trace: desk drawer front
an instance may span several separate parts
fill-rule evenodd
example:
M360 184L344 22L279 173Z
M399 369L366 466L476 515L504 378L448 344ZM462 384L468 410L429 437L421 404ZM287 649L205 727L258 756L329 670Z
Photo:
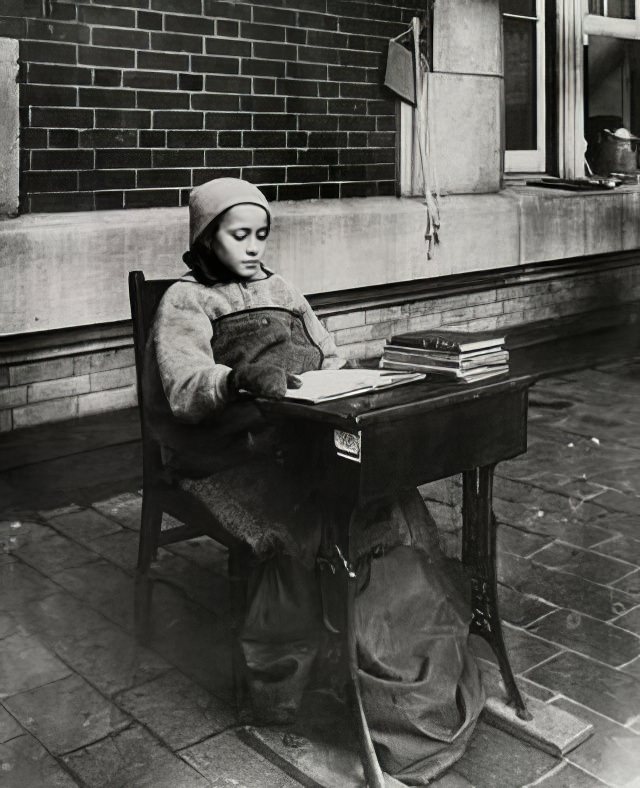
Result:
M362 433L362 459L361 494L365 500L405 487L409 487L446 477L477 467L496 463L523 453L527 446L527 390L519 390L451 405L425 413L378 424Z

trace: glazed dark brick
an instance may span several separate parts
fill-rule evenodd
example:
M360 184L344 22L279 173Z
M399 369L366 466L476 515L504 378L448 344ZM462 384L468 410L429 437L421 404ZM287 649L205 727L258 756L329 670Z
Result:
M288 183L307 183L321 180L325 182L328 178L328 165L326 166L295 166L287 167L286 174L286 179Z
M315 199L319 198L320 194L320 183L313 184L290 184L278 186L278 199L283 200L292 200Z
M165 110L176 109L188 110L190 106L190 98L188 94L183 93L163 91L139 91L136 92L136 101L138 108L143 109Z
M95 165L97 169L133 169L151 167L151 151L145 149L141 150L137 149L117 149L99 149L95 151Z
M338 130L339 122L339 118L336 116L322 115L303 115L299 117L298 122L299 129L311 131L327 131Z
M298 46L299 57L301 61L320 63L336 64L340 62L341 50L320 47Z
M20 87L20 106L50 106L59 107L66 106L73 107L78 105L78 90L74 87L67 87L36 85L22 84Z
M79 132L79 143L81 147L110 148L134 148L137 143L138 133L134 130L91 129Z
M151 114L149 111L137 110L96 110L95 126L99 128L150 128L151 118Z
M270 96L260 96L250 95L241 97L241 106L243 110L255 113L258 115L262 113L284 113L286 109L286 99L282 97Z
M297 125L297 120L295 116L288 114L283 113L279 114L256 114L253 118L253 126L254 130L295 130Z
M174 33L151 33L151 49L156 50L195 53L201 53L203 46L202 38L199 36Z
M205 53L212 55L238 57L250 57L252 53L252 47L251 42L242 40L214 37L209 37L205 39ZM219 20L218 29L221 24Z
M79 96L79 105L85 107L108 108L135 108L136 104L136 96L134 92L129 90L105 89L97 87L93 88L81 88Z
M338 97L339 93L339 84L332 82L322 82L318 84L318 89L320 97L331 98Z
M318 82L309 80L279 79L276 82L276 90L278 94L296 97L318 97Z
M205 151L195 149L179 150L152 150L152 167L166 168L181 167L203 167L205 164Z
M282 167L243 167L242 172L242 177L253 183L278 183L284 181L286 170Z
M215 167L250 166L253 162L253 151L245 149L216 149L212 150L207 150L205 154L205 163L207 167Z
M253 83L253 92L256 94L275 94L275 79L271 78L254 77L252 81Z
M297 24L297 17L295 11L285 10L278 8L273 8L254 6L253 11L253 22L266 23L272 25L292 26Z
M297 157L298 151L290 146L284 149L280 148L271 149L267 148L258 148L253 151L253 164L256 166L292 165L297 163Z
M251 19L251 7L247 4L229 3L222 0L204 0L204 11L205 15L213 17L223 17L238 20L242 20L247 21Z
M171 207L178 207L180 204L180 191L177 189L141 189L137 190L124 191L124 208Z
M286 75L288 78L304 80L326 80L330 72L330 68L325 64L305 63L290 61L286 63ZM329 77L333 79L334 77Z
M27 19L27 38L39 41L56 41L77 44L87 44L90 40L90 29L88 26L79 24L69 24L49 20L33 19Z
M297 49L296 45L272 43L256 42L253 46L253 53L255 57L259 58L281 60L295 60L297 55Z
M129 9L108 8L103 6L85 5L83 4L78 6L78 21L92 25L107 25L113 27L133 28L136 27L136 11Z
M251 92L251 79L246 77L224 76L214 76L208 75L205 79L205 89L210 92L221 93L247 94Z
M285 29L285 39L287 43L302 44L307 43L307 31L303 29L290 27Z
M183 169L171 168L169 169L158 169L140 170L137 175L137 186L141 188L174 187L189 186L191 182L191 169Z
M82 64L102 67L121 68L132 68L135 64L135 51L124 49L115 49L91 46L82 46L78 48L78 62Z
M233 113L212 112L206 114L205 124L205 128L209 129L228 130L248 130L252 128L252 115L248 113Z
M304 148L308 147L308 134L305 132L287 132L287 145L291 147L298 148Z
M285 32L283 28L272 25L264 25L242 22L240 28L240 33L241 37L258 41L277 42L285 42Z
M166 143L166 138L167 132L163 130L144 130L139 133L139 143L140 147L165 147Z
M308 30L306 37L306 42L309 46L326 47L347 48L349 44L348 36L341 33L331 32L323 30Z
M216 168L206 168L202 170L193 170L193 185L196 186L211 179L219 177L241 177L241 169L233 167L220 167Z
M122 84L122 80L123 76L121 70L103 69L95 69L94 72L93 84L96 86L109 87L120 87Z
M249 76L260 76L283 77L285 73L285 63L273 60L242 60L242 74Z
M376 131L376 117L356 115L350 115L336 116L338 121L338 127L340 131Z
M20 141L23 150L27 149L42 148L47 147L50 133L46 128L30 128L29 127L22 129L20 135Z
M178 75L178 89L181 91L202 91L204 84L204 79L202 74L194 74L184 73ZM171 76L167 74L166 77Z
M150 6L152 10L156 11L171 12L176 12L185 14L200 15L202 5L201 0L151 0Z
M240 61L238 58L210 56L206 55L194 55L191 59L191 70L198 73L215 74L222 74L237 75L240 70Z
M53 129L48 132L48 145L51 149L60 148L79 148L79 133L77 130L65 129Z
M380 95L380 89L378 85L366 83L341 83L339 86L340 97L343 98L370 99L377 99Z
M153 128L162 129L202 129L204 124L204 113L193 111L157 111L153 113Z
M136 70L123 73L123 83L125 87L158 90L175 90L178 82L177 74L159 71L147 71Z
M250 147L285 147L287 141L285 132L244 132L243 137L244 144Z
M136 11L137 15L136 28L151 31L158 31L162 30L163 22L163 15L160 13L156 13L144 11Z
M217 132L213 131L169 131L167 135L167 146L170 148L201 148L205 149L216 146L217 136Z
M26 37L26 20L18 18L0 18L0 37L14 38L19 40ZM5 9L0 8L0 12Z
M93 28L91 36L91 40L93 44L98 46L119 47L135 49L148 49L150 42L150 33L143 31L108 28Z
M202 92L191 96L191 107L195 110L208 110L220 112L228 112L239 111L240 107L240 97L232 94L219 94Z
M239 24L240 23L224 19L216 19L216 34L220 36L235 37L239 37Z
M25 174L24 178L26 191L31 192L74 191L77 190L78 178L77 172L64 172L66 171L52 172L46 171L44 172L32 171Z
M134 188L136 184L136 175L135 170L105 170L94 169L79 173L80 190L90 190L95 191L109 189L127 189Z
M68 212L93 210L95 206L94 196L92 192L81 193L73 192L57 192L55 193L46 193L29 195L27 203L27 208L28 212L36 213L41 212Z
M338 30L338 18L335 16L322 13L309 13L301 10L298 15L298 25L304 28L326 30Z
M76 46L68 44L60 44L37 41L22 40L19 47L20 51L20 58L22 62L31 62L75 65L77 60L76 53ZM80 51L85 48L81 46Z
M94 114L93 110L87 109L65 108L40 108L34 107L31 111L31 126L36 127L54 127L77 128L85 128L93 125L93 118Z
M94 162L94 152L91 150L41 150L33 151L31 155L31 168L34 170L77 170L93 168Z
M95 210L111 210L122 209L124 206L124 193L121 191L97 191L95 194Z
M286 102L286 111L296 114L314 114L318 113L323 114L327 112L328 103L327 100L318 98L309 98L287 97Z
M171 32L186 33L200 36L206 32L213 35L214 29L214 22L207 20L203 21L202 17L179 15L165 14L164 19L164 30Z
M189 55L141 51L137 53L137 62L136 64L139 69L144 69L162 71L189 71Z
M361 147L363 148L345 149L341 149L339 159L341 164L366 164L389 163L395 161L395 149L385 148L373 148Z
M297 150L297 163L303 165L313 165L311 164L321 165L338 164L339 152L337 148L315 148L317 149Z

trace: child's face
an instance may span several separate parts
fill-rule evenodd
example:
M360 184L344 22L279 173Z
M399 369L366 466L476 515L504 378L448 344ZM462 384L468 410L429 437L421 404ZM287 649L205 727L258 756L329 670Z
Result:
M207 244L219 260L237 276L246 279L253 279L263 274L260 264L266 244L269 229L266 211L259 206L251 204L241 204L233 207L224 214L217 231Z

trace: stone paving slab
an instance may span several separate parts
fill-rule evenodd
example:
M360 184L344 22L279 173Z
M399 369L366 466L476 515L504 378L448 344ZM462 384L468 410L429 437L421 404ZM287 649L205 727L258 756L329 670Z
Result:
M181 751L179 755L215 785L232 785L236 788L257 788L261 786L272 788L299 788L300 783L283 772L240 740L234 731L228 731L207 739L200 743Z
M640 605L634 608L620 617L613 620L613 623L617 626L634 633L640 637Z
M558 763L556 758L481 721L480 722L466 752L455 767L455 771L470 781L475 788L521 788L539 779Z
M640 638L618 627L570 610L560 609L531 625L527 630L549 641L557 643L599 661L614 666L619 666L628 662L640 655Z
M91 788L119 787L124 788L204 788L213 785L227 785L240 788L240 782L220 781L217 776L210 782L181 759L164 747L140 726L134 725L127 729L64 757L64 762L82 781L82 785ZM259 785L268 785L268 783L255 783L255 788Z
M579 716L593 724L594 732L589 739L566 756L568 761L609 785L629 788L640 774L640 738L637 734L581 705L575 703L565 698L561 698L552 702L556 706Z
M569 763L563 763L558 769L551 772L541 780L535 783L536 788L602 788L608 784L601 781L579 768Z
M512 669L515 674L523 673L533 667L548 660L562 652L562 647L537 637L526 630L513 627L506 623L503 627L503 635ZM477 635L472 635L470 639L471 647L476 656L486 659L492 662L496 662L497 658L488 643Z
M634 603L637 604L640 600L640 570L635 570L619 580L614 581L611 585L613 589L617 589L634 598Z
M76 541L85 543L102 536L121 531L121 526L116 522L89 508L74 508L73 510L60 513L43 511L43 515L53 527L62 534Z
M599 544L591 548L596 552L640 566L640 540L624 536L618 536ZM640 527L637 534L640 535Z
M123 493L123 494L105 499L96 501L92 503L94 509L125 527L135 531L139 531L142 505L142 497L134 493Z
M42 573L48 576L65 569L84 565L97 560L97 555L81 545L65 537L54 534L26 545L15 551L15 555L27 564Z
M163 676L120 694L116 699L119 706L141 722L173 750L181 749L220 732L236 724L235 710L177 671L173 670Z
M554 606L532 595L521 593L505 585L498 585L499 610L502 619L518 626L525 626L555 610Z
M128 573L134 572L137 564L139 540L138 534L127 529L120 529L118 532L93 539L88 545L90 549Z
M112 732L121 729L129 724L129 719L81 678L75 674L41 687L7 698L3 703L11 714L52 753L60 754L74 750L103 738Z
M613 588L594 583L577 575L566 573L558 569L550 569L531 560L526 560L510 554L498 555L498 575L501 583L521 593L539 597L554 606L568 608L607 621L620 615L636 606L636 600L621 587Z
M636 568L633 564L599 554L591 550L586 550L557 540L538 551L532 558L533 562L554 569L560 569L570 574L575 574L596 583L606 585L621 579Z
M0 706L0 743L6 742L20 735L26 733L20 724L15 719L4 707Z
M12 695L44 685L70 675L71 670L35 638L20 633L16 633L0 641L0 698L5 698Z
M78 784L57 762L33 736L26 734L0 745L0 784L4 788L76 788Z
M631 676L577 654L566 652L553 658L541 666L532 668L525 674L537 683L563 694L594 710L624 725L638 716L638 699L640 695L640 682Z

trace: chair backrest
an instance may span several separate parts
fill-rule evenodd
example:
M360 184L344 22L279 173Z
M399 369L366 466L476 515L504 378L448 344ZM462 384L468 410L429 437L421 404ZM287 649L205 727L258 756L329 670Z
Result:
M133 328L133 335L139 406L142 414L143 406L142 375L145 349L148 337L158 305L167 289L178 280L172 279L164 279L146 280L143 271L131 271L128 278L130 303Z
M131 313L132 319L138 402L141 424L143 444L143 475L146 480L152 481L157 473L161 470L162 465L159 446L146 428L144 413L144 398L142 381L143 375L145 348L156 311L162 297L169 287L177 280L173 279L166 279L146 280L143 271L131 271L128 278Z

